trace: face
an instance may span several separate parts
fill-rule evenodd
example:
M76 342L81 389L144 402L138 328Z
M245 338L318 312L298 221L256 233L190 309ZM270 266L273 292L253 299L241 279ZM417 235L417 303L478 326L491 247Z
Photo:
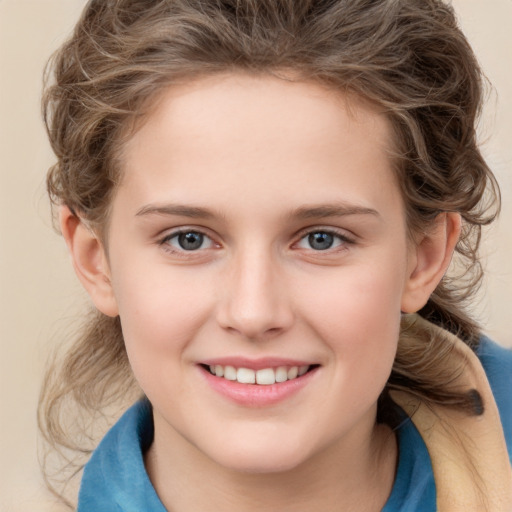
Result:
M403 205L388 154L391 143L390 129L385 118L360 102L311 83L294 83L270 77L225 75L169 89L156 104L153 113L126 145L123 155L123 178L113 202L108 238L110 278L130 360L135 376L154 407L156 446L186 446L205 460L233 469L259 472L291 469L328 451L347 450L362 445L374 429L377 399L388 378L396 351L401 309L411 265Z

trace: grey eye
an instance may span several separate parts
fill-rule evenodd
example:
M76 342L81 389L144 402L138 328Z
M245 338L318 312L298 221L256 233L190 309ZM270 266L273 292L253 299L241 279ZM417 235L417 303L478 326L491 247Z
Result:
M166 236L161 242L162 246L174 253L196 252L211 249L215 247L214 241L207 235L199 231L185 229L182 231L177 231Z
M200 233L196 232L187 232L185 233L181 233L176 236L178 244L179 244L180 248L187 251L191 251L196 250L201 248L204 242L204 235Z
M334 237L332 234L325 232L315 232L309 234L307 238L309 244L312 249L321 251L322 250L326 250L332 247L334 243Z

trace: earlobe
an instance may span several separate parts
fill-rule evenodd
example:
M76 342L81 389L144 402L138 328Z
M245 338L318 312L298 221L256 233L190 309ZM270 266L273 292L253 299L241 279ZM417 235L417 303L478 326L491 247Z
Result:
M425 305L446 272L448 268L456 245L459 239L461 228L461 218L458 213L449 212L439 214L432 229L419 240L413 249L411 268L408 271L407 280L402 298L401 310L406 313L413 313L419 310Z
M75 272L78 278L90 296L97 309L108 316L114 317L118 315L118 310L111 282L107 258L101 241L89 227L77 216L72 213L68 207L62 206L60 210L60 223L61 231L70 252Z

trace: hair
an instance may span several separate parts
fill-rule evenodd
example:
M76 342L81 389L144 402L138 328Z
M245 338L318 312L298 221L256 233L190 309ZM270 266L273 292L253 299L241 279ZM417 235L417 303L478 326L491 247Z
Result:
M463 227L451 273L444 277L419 315L453 333L475 348L481 330L466 309L483 276L478 254L482 227L498 215L500 200L498 184L479 151L475 128L481 108L485 78L450 6L440 0L90 0L71 37L51 59L43 101L43 115L57 162L48 172L47 185L52 206L65 205L106 239L110 205L121 175L120 156L125 139L141 124L160 92L175 84L214 74L236 72L274 75L319 83L370 102L386 115L393 129L395 148L393 159L411 233L427 232L440 212L459 212L463 219ZM125 351L120 320L97 313L88 319L70 349L49 367L42 391L39 414L41 429L51 446L73 447L61 422L62 412L72 404L92 414L126 398L126 389L136 389ZM391 376L379 402L379 419L385 421L393 407L388 394L391 389L406 389L429 401L475 413L475 396L450 390L451 375L440 374L437 363L444 355L441 345L429 335L415 351L399 348Z

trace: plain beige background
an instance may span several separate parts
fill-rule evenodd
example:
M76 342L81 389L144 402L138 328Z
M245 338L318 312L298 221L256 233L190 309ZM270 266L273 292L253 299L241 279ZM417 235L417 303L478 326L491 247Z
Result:
M41 123L39 109L42 70L45 60L70 31L84 2L80 0L0 0L0 337L1 346L0 361L0 512L57 511L57 507L45 493L38 466L35 412L44 361L53 338L64 336L86 300L75 279L62 241L52 230L44 183L45 171L53 160ZM512 335L509 319L512 313L512 32L509 27L512 16L512 0L453 0L461 22L497 93L490 96L481 128L483 138L488 139L483 150L503 187L503 212L500 222L486 238L484 249L488 277L480 299L475 308L488 333L502 344L512 346Z

